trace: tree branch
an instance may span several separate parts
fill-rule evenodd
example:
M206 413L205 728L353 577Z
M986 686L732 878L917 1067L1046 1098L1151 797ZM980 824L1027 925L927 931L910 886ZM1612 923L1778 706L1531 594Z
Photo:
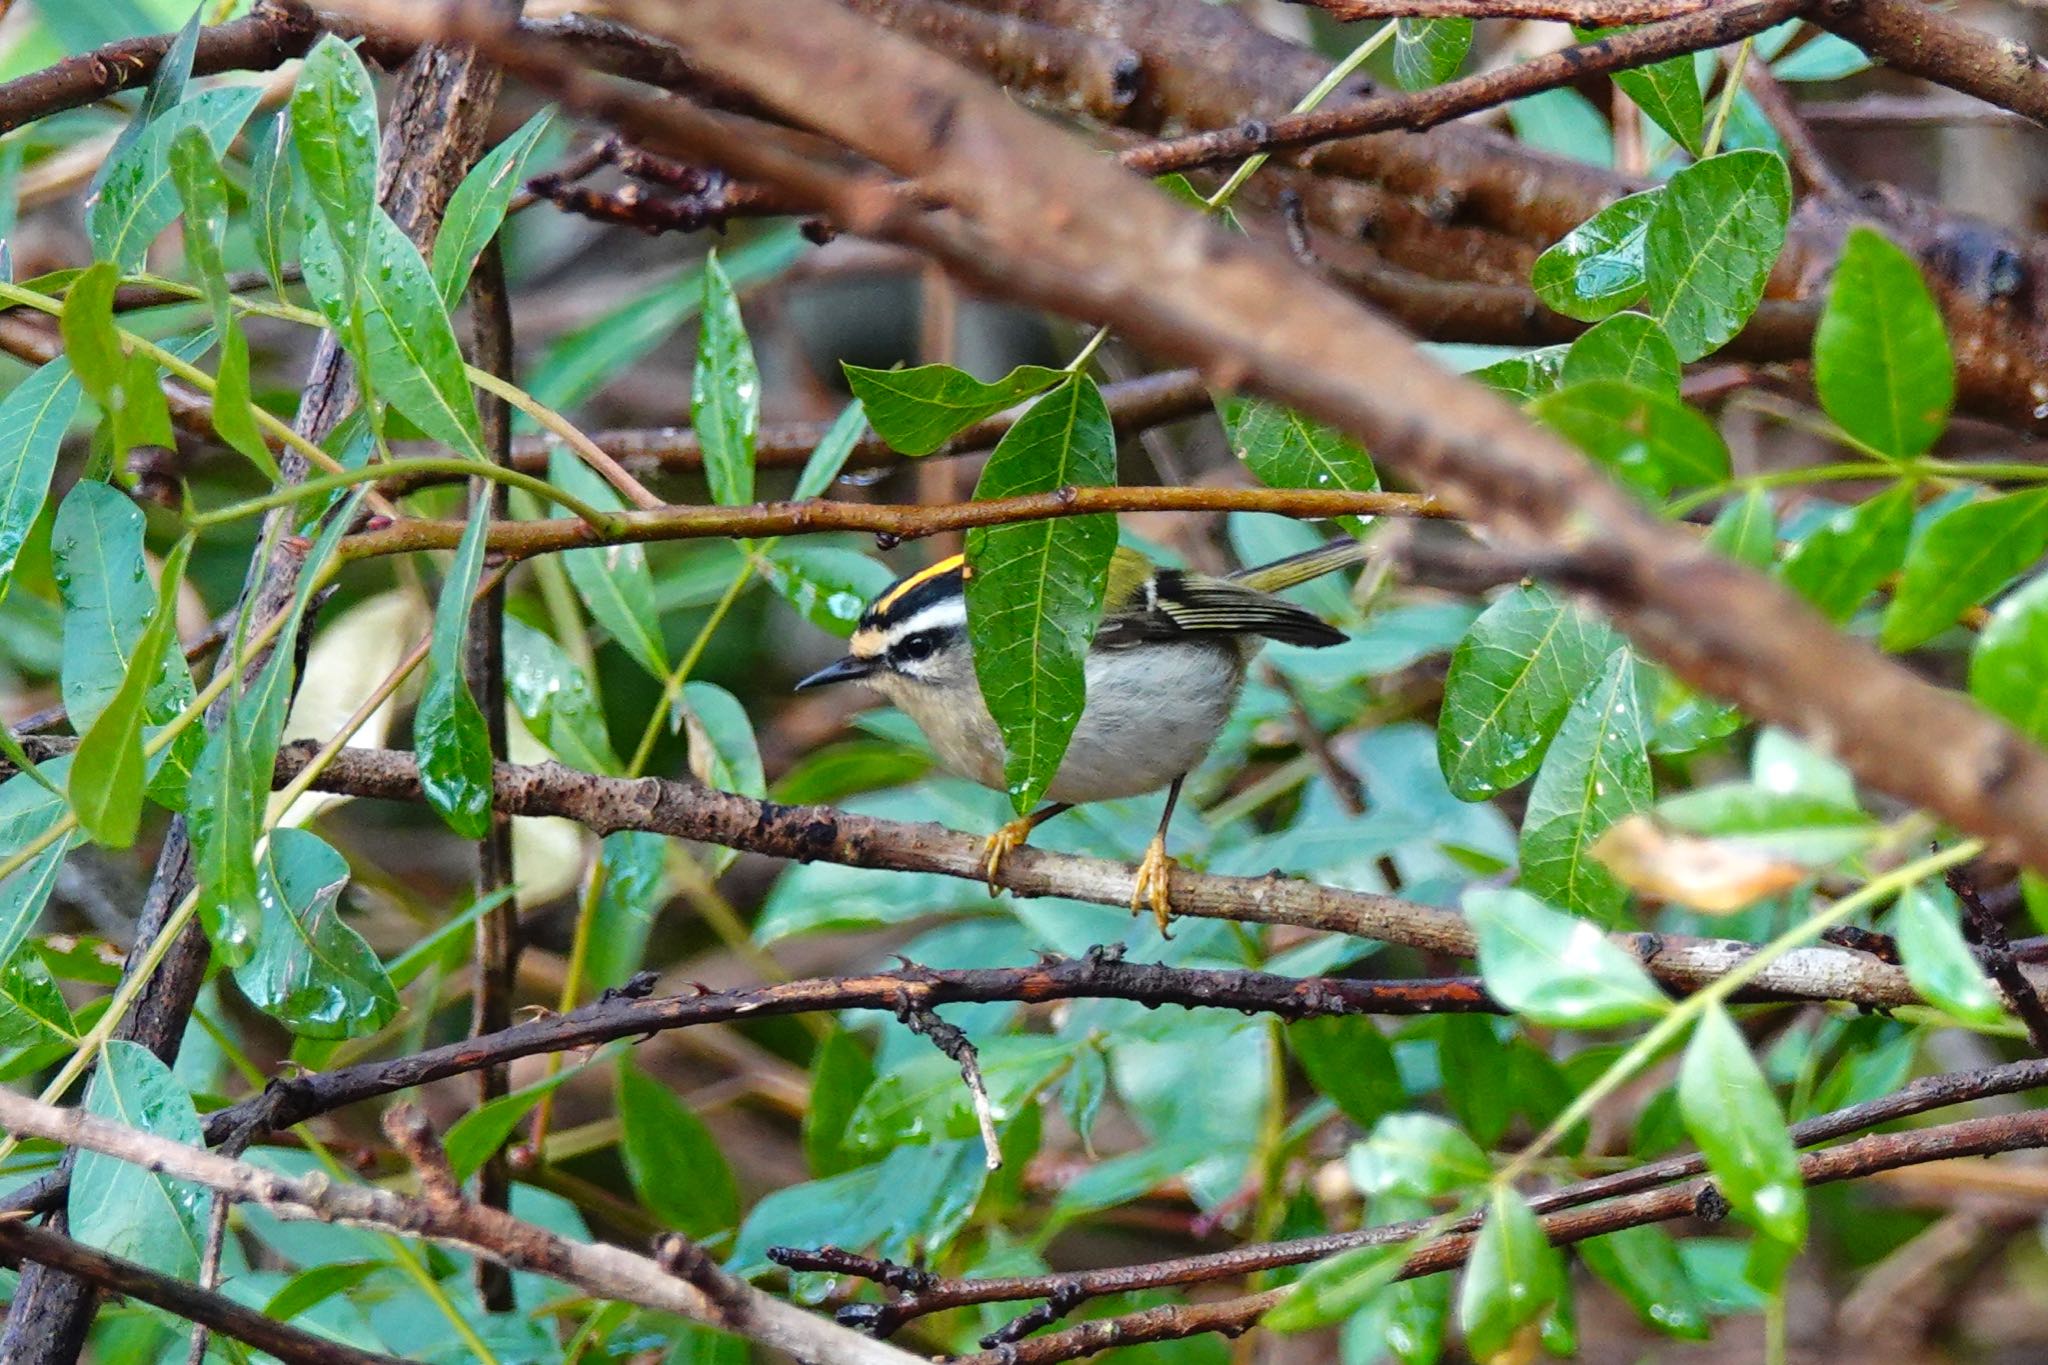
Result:
M2048 123L2048 62L2025 44L1976 29L1914 0L1824 0L1811 12L1814 22L1860 47L1882 63L2022 115L2038 123Z

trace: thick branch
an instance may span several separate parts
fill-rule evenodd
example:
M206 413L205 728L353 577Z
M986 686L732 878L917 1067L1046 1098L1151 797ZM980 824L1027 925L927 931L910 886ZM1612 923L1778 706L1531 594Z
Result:
M932 872L981 883L987 878L984 839L931 824L890 821L822 807L782 806L677 780L604 778L551 763L536 765L498 764L494 773L496 808L505 814L566 816L601 834L632 828L779 857L891 870ZM1473 956L1475 939L1461 914L1391 896L1344 890L1278 877L1216 876L1175 869L1171 896L1176 914L1319 929L1462 957ZM1810 947L1784 955L1755 978L1754 989L1768 996L1834 999L1881 1007L1920 1003L1901 969L1853 952ZM1061 897L1128 907L1136 871L1123 863L1026 847L1004 858L995 883L1017 895ZM1618 935L1615 942L1641 957L1652 974L1679 992L1717 979L1756 950L1750 943L1680 936ZM315 789L371 798L421 801L416 761L408 752L349 748L336 755L314 782ZM302 770L311 748L299 743L279 754L275 780L288 781ZM2034 978L2048 985L2048 971Z
M1857 45L1884 64L2048 124L2048 62L2023 43L1970 27L1950 15L1913 0L1823 0L1811 15L1816 23Z
M2048 755L1959 695L1936 687L1837 631L1784 588L1689 541L1498 397L1429 363L1400 334L1275 253L1242 241L1131 178L955 67L817 0L790 0L771 16L734 0L702 0L687 27L648 0L631 0L631 18L678 40L768 103L791 109L955 207L930 213L875 194L873 178L728 135L724 123L699 111L633 100L571 80L500 39L487 38L531 79L600 107L637 140L820 195L847 224L928 250L977 286L1116 327L1137 344L1197 363L1219 379L1289 404L1364 440L1386 464L1523 548L1601 561L1589 591L1636 640L1688 682L1831 746L1857 775L1998 844L2000 854L2048 868ZM857 72L843 58L856 48L865 54Z

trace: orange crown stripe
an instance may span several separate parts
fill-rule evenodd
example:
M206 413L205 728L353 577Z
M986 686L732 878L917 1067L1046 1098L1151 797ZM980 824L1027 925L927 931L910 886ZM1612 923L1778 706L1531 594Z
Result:
M919 586L934 579L962 569L964 564L964 555L955 555L941 560L903 579L878 598L871 609L876 612L886 612L907 594Z

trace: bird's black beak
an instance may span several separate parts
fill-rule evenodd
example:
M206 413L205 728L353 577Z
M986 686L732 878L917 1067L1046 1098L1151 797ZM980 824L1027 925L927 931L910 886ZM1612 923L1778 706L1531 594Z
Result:
M859 680L872 674L878 668L878 660L847 656L839 659L796 683L794 690L799 691L844 682Z

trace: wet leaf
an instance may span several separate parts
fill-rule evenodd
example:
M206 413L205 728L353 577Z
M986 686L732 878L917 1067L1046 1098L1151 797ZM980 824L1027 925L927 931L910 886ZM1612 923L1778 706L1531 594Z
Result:
M526 165L553 117L552 108L543 108L477 162L451 195L433 246L431 274L444 306L452 310L459 302L478 257L503 224L512 196L524 181Z
M847 405L812 451L800 472L791 495L795 501L822 496L838 478L852 452L868 425L863 404L856 398Z
M1340 1322L1363 1307L1392 1282L1401 1269L1408 1247L1403 1243L1356 1247L1315 1263L1295 1285L1292 1292L1262 1318L1263 1325L1279 1333L1304 1331Z
M1396 83L1405 90L1417 90L1440 84L1454 77L1462 65L1472 43L1474 24L1470 18L1451 17L1435 19L1397 19L1393 66Z
M643 965L646 943L656 916L669 896L666 875L667 840L660 835L642 831L618 831L600 841L597 873L602 879L592 929L592 939L585 977L591 985L605 990L622 985Z
M1365 1129L1406 1103L1406 1095L1389 1041L1369 1018L1319 1018L1294 1021L1285 1027L1289 1046L1318 1091L1336 1104L1346 1117Z
M510 614L505 618L505 674L508 697L534 737L569 766L588 772L615 776L622 768L612 746L603 710L590 680L554 640Z
M82 390L67 360L60 356L38 368L0 400L0 601L11 586L16 559L41 510L51 482L62 437L77 410Z
M1684 1340L1707 1340L1711 1334L1708 1305L1690 1280L1672 1237L1657 1228L1644 1225L1580 1242L1576 1249L1580 1259L1630 1305L1645 1324L1667 1335Z
M1592 322L1616 313L1642 297L1647 283L1645 255L1649 224L1663 191L1651 190L1624 197L1605 207L1540 255L1532 271L1532 286L1546 305L1565 316Z
M165 562L150 616L138 635L113 695L82 735L71 768L71 803L82 830L103 847L126 848L135 841L145 785L144 725L152 719L165 720L192 690L187 667L176 646L176 602L193 539L182 539Z
M809 1168L816 1177L836 1175L857 1166L859 1158L848 1142L848 1126L861 1099L875 1079L874 1066L856 1035L844 1028L836 1029L820 1045L810 1068L811 1092L802 1123L802 1144Z
M78 1026L43 957L33 944L22 944L0 969L0 1046L12 1048L54 1044L76 1046Z
M862 402L869 421L883 441L901 454L916 456L932 453L964 428L1058 384L1066 377L1064 372L1037 366L1021 366L994 383L984 383L963 371L944 364L894 370L875 370L848 364L841 366L854 396Z
M73 1170L68 1205L70 1235L81 1242L176 1277L189 1278L197 1273L204 1225L212 1196L201 1188L95 1152L80 1151ZM161 1061L139 1044L118 1039L107 1042L86 1093L84 1110L100 1118L193 1147L204 1146L200 1123L190 1097Z
M256 139L250 175L251 227L257 253L280 299L288 296L284 264L295 257L294 233L302 212L292 168L290 115L281 112L270 124L262 137Z
M1531 415L1575 444L1624 481L1660 498L1679 488L1710 484L1729 477L1728 449L1711 422L1671 391L1650 389L1620 380L1603 379L1574 384L1534 401L1529 408Z
M1532 894L1562 908L1611 925L1620 923L1627 891L1590 853L1591 845L1615 822L1652 804L1653 788L1647 748L1648 730L1633 653L1624 647L1611 655L1601 676L1573 703L1548 750L1529 795L1520 838L1520 884Z
M489 833L492 817L492 754L485 718L463 675L464 654L472 603L479 582L490 519L490 500L478 500L439 592L423 690L413 725L422 793L451 829L464 838L480 839Z
M1682 361L1692 361L1718 348L1740 331L1756 308L1784 240L1790 212L1791 183L1783 158L1769 151L1742 148L1709 158L1676 172L1658 197L1644 240L1650 314L1664 326Z
M1687 1129L1704 1156L1718 1188L1736 1211L1768 1238L1794 1248L1803 1243L1806 1229L1806 1206L1796 1153L1775 1096L1734 1023L1717 1003L1703 1015L1681 1063L1678 1089L1680 1108Z
M1625 311L1601 321L1572 342L1565 355L1561 377L1564 385L1574 386L1593 380L1620 380L1649 390L1676 396L1682 372L1676 352L1660 325L1643 314Z
M1576 697L1594 680L1619 641L1607 627L1537 587L1510 590L1489 606L1459 644L1450 663L1438 728L1439 763L1452 792L1466 801L1485 800L1534 774L1557 728Z
M364 363L373 391L429 436L472 458L483 459L482 434L473 395L450 319L418 248L380 207L369 216L362 266L354 279Z
M1568 1290L1561 1255L1548 1244L1540 1222L1520 1194L1505 1185L1493 1187L1484 1222L1473 1245L1460 1290L1458 1313L1468 1350L1476 1360L1488 1361L1508 1350L1526 1328L1533 1327L1546 1309Z
M700 438L706 479L714 500L721 505L743 504L753 500L755 451L760 399L760 376L735 294L714 250L706 258L703 273L700 331L691 395L692 423Z
M1260 481L1271 487L1371 492L1379 487L1378 477L1367 451L1340 433L1280 406L1238 396L1224 398L1220 407L1230 447ZM1355 535L1365 529L1362 518L1348 517L1340 519Z
M376 189L379 132L375 94L366 68L350 45L331 34L323 36L306 56L290 102L290 130L297 168L303 173L307 190L345 266L364 257L377 204Z
M838 547L798 543L782 543L766 553L760 561L764 580L809 622L842 638L850 637L867 603L893 582L896 576L885 564L857 551Z
M1051 783L1085 703L1084 661L1100 615L1116 530L1114 517L1089 515L970 530L966 538L968 628L980 690L1005 740L1005 783L1013 807L1022 815L1033 807ZM975 494L977 501L1050 490L1069 484L1109 486L1115 482L1115 439L1106 407L1091 380L1077 375L1039 400L1004 436L984 468Z
M1492 1173L1486 1157L1472 1138L1443 1118L1423 1113L1394 1113L1380 1118L1364 1141L1353 1145L1346 1157L1347 1170L1361 1193L1374 1199L1391 1196L1431 1199L1453 1194L1485 1181Z
M211 88L193 96L158 117L107 170L87 217L96 258L128 273L142 268L150 242L177 216L178 203L169 168L169 149L177 134L189 126L202 129L215 156L222 154L256 106L261 92L253 86Z
M339 918L339 899L350 875L346 860L321 838L300 829L273 830L259 868L261 919L251 959L234 970L236 983L248 1000L303 1038L350 1038L374 1032L395 1016L400 1002L381 962L358 933Z
M210 417L216 434L273 480L279 478L277 466L256 420L251 393L247 343L231 307L224 252L229 213L227 187L218 162L201 131L187 127L174 139L170 151L171 172L184 216L184 239L188 260L201 277L222 347Z

